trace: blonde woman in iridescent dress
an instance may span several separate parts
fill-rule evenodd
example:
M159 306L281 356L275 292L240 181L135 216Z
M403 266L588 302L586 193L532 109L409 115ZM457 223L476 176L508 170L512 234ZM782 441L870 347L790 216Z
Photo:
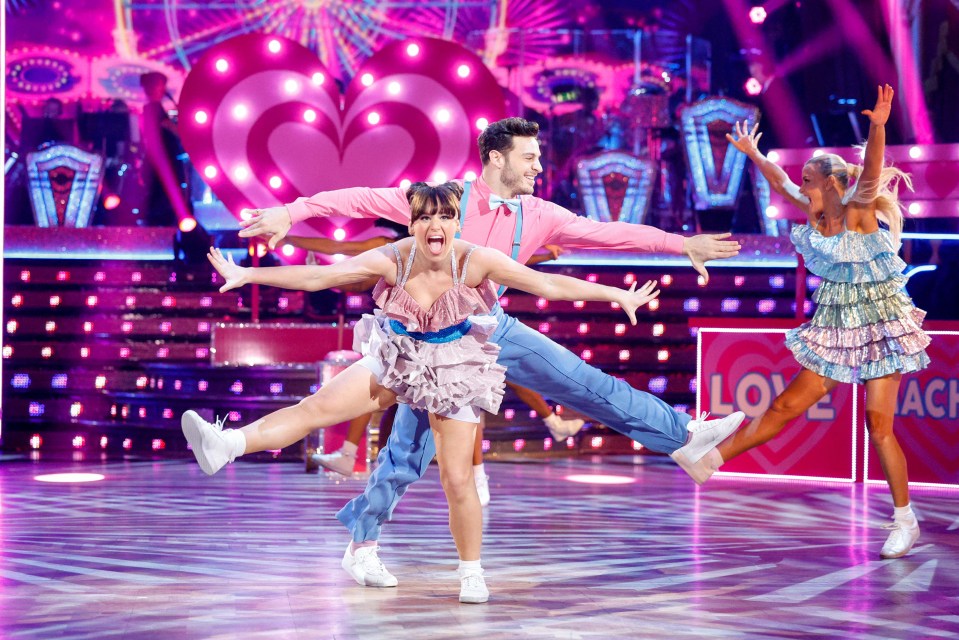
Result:
M895 508L890 533L881 551L881 558L897 558L906 555L919 537L919 526L910 505L906 460L893 431L894 414L902 374L923 370L930 362L925 350L930 341L920 326L926 313L916 308L904 290L903 262L898 256L903 219L897 192L899 180L911 188L910 176L892 167L884 167L885 127L891 109L894 90L887 84L879 89L875 108L863 111L871 123L861 166L849 164L833 153L814 156L803 166L801 187L793 183L782 169L758 151L758 125L736 123L735 136L726 134L732 144L754 161L773 189L807 214L807 224L794 226L790 236L810 271L823 279L813 298L818 306L811 320L786 334L786 343L803 369L764 413L716 447L726 461L775 437L787 423L802 414L841 382L866 385L866 425L889 486Z

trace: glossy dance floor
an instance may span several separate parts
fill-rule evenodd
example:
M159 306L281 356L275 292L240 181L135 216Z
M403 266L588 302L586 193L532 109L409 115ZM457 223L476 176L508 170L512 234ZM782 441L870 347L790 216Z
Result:
M17 638L413 638L959 638L959 491L916 489L913 496L924 534L911 556L890 562L878 558L891 501L883 488L716 479L699 491L664 457L641 464L612 459L489 464L494 500L486 512L484 564L493 596L487 605L460 605L456 599L455 556L435 467L401 504L384 537L383 558L401 582L396 589L361 588L338 566L347 538L332 513L364 483L307 475L295 464L238 463L210 479L190 461L95 463L0 461L0 638ZM34 474L67 471L103 472L107 479L89 484L46 484L33 480ZM583 484L570 481L570 474L609 474L635 481L629 484Z

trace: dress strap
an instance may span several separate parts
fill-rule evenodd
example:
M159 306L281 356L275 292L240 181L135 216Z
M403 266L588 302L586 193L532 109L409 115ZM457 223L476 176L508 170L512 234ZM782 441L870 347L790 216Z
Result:
M415 255L415 242L411 244L411 249L406 263L405 272L401 272L401 279L398 283L398 287L402 289L404 288L409 278Z
M455 285L458 281L458 270L457 268L458 262L455 251L455 248L451 247L451 266L452 280Z
M397 282L400 282L403 276L402 259L401 255L394 242L386 244L391 248L394 253L396 259L397 273Z
M457 282L461 284L465 282L467 274L469 261L472 254L476 247L476 245L472 245L468 251L465 257L462 269L462 277L457 281L455 277L455 270L454 273L454 282Z

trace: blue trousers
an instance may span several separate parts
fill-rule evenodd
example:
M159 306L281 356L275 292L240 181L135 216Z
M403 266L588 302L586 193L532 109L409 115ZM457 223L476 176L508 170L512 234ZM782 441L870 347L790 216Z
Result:
M685 444L688 433L686 426L690 419L687 414L678 412L657 397L638 390L586 363L570 351L507 315L497 305L495 313L500 323L490 340L501 346L498 362L506 367L508 380L529 388L596 420L655 451L671 453ZM381 451L364 493L346 504L336 516L352 533L354 541L361 542L378 539L382 523L389 519L395 506L410 485L424 475L435 454L435 447L426 412L412 410L404 403L398 409L387 447Z

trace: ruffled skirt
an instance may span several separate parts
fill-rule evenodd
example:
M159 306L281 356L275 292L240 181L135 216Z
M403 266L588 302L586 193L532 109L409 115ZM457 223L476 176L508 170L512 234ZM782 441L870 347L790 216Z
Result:
M906 373L917 371L929 366L929 359L925 351L931 340L921 327L926 312L916 308L902 289L901 276L879 282L836 282L824 280L814 296L818 306L812 320L786 333L786 345L804 368L836 381L859 384L897 372Z
M388 317L377 310L376 315L364 315L354 328L354 349L364 355L364 360L372 360L376 365L369 367L379 383L397 394L397 400L414 408L442 416L471 421L464 414L464 409L473 408L478 420L478 409L497 414L504 394L506 368L496 362L501 348L488 340L499 324L494 316L470 316L471 329L459 339L445 342L428 342L394 332L390 326Z

